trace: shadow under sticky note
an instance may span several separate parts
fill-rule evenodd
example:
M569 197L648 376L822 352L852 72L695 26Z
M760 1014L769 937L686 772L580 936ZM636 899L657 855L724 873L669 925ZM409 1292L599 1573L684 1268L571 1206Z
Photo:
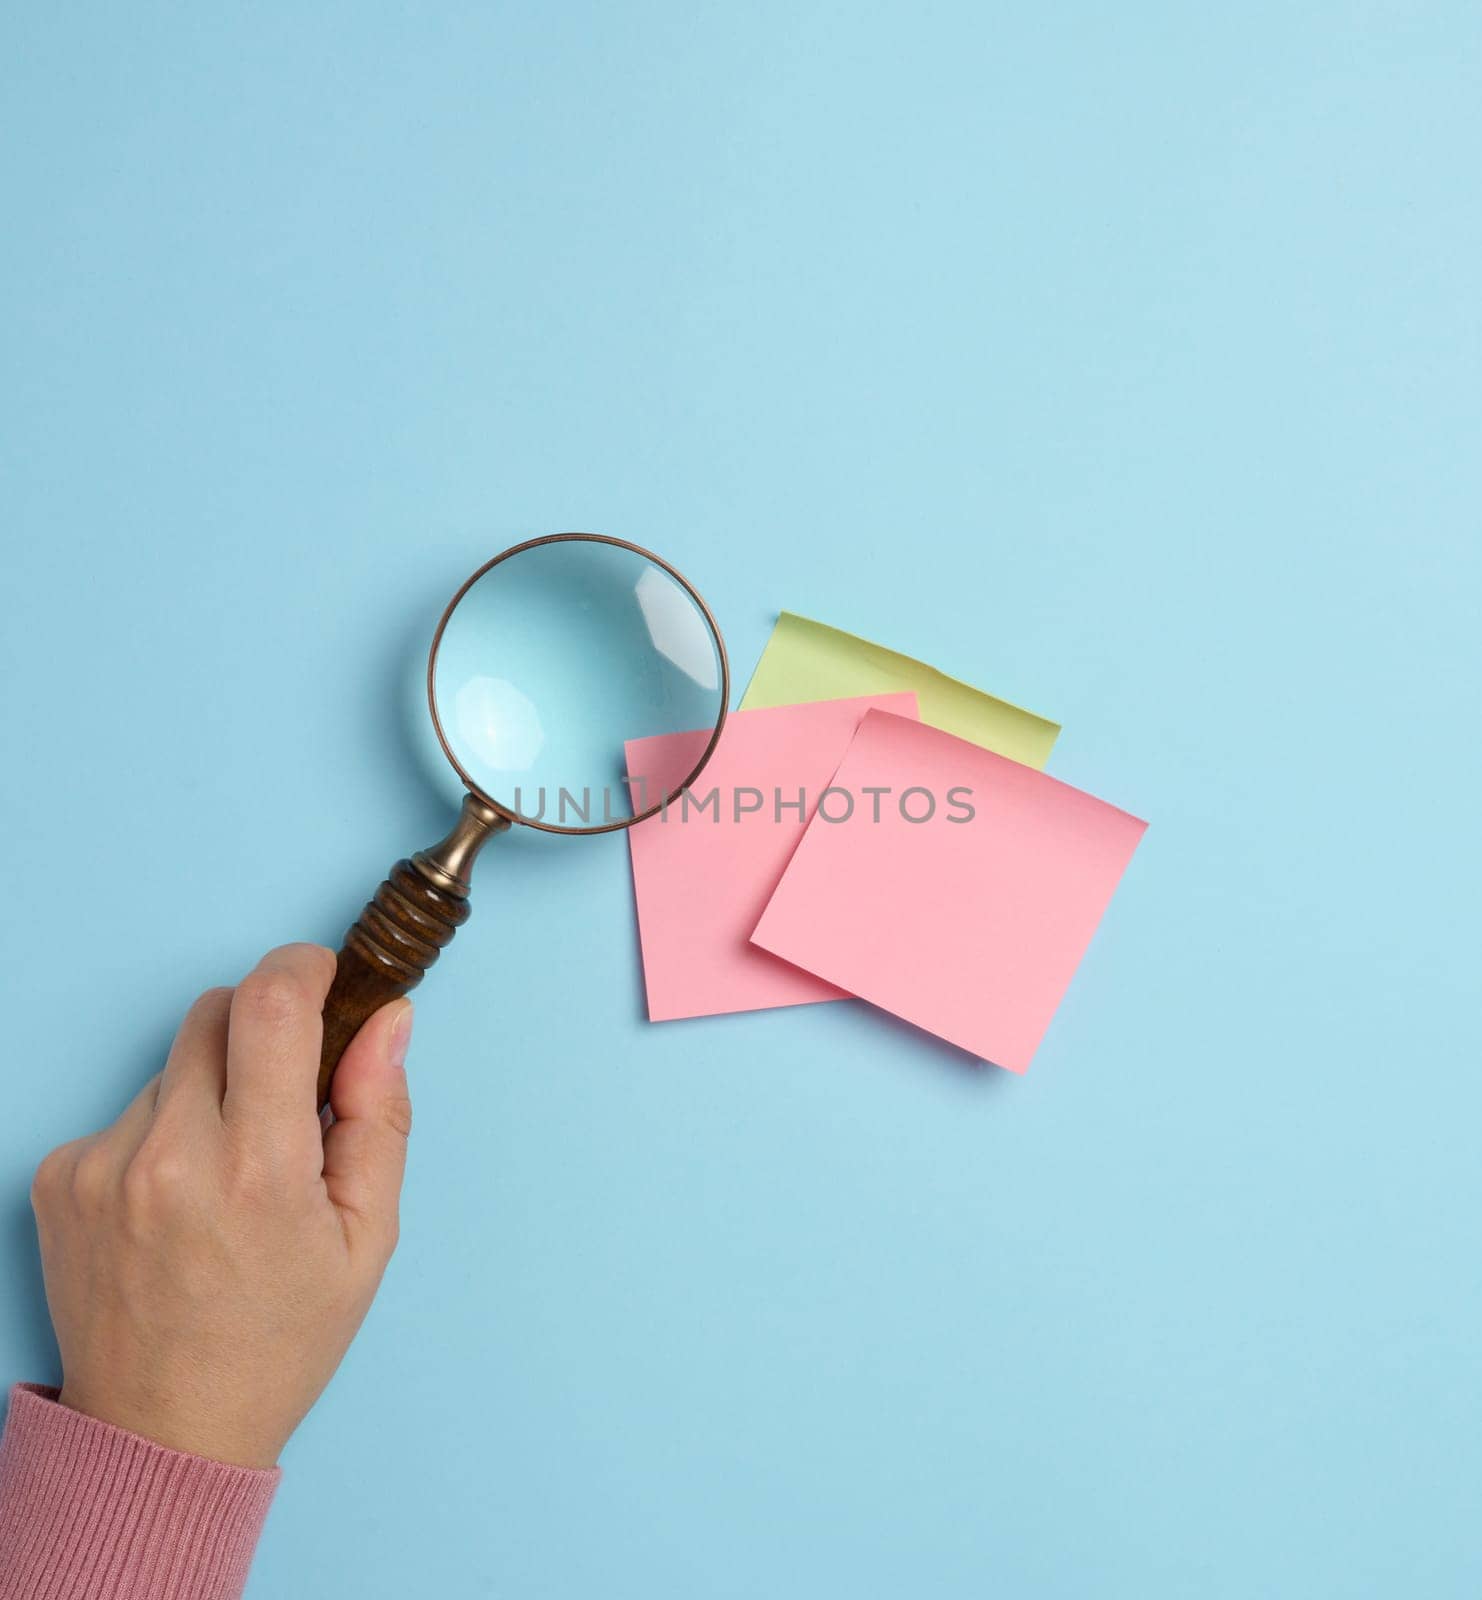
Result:
M753 943L1005 1069L1025 1071L1147 825L1135 817L1046 775L919 722L873 710L864 717L832 782L857 798L846 820L828 821L833 804L811 822L753 933ZM878 812L860 797L882 789Z
M892 720L905 721L916 716L915 695L904 692L732 713L693 794L628 830L649 1017L655 1021L777 1007L844 998L839 988L750 944L752 931L863 716L874 707L896 713ZM710 729L629 741L625 747L630 781L656 798L691 770L710 736Z
M831 626L783 610L740 704L744 710L808 701L910 690L917 695L920 720L1013 760L1043 770L1059 731L1059 725L945 674L924 663Z

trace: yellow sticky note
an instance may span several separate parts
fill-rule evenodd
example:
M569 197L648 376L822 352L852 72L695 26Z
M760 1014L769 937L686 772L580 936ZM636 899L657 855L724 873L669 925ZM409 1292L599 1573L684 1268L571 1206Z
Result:
M741 710L911 690L917 695L921 721L1030 767L1043 770L1060 729L1056 723L993 696L917 660L835 628L783 610L740 704Z

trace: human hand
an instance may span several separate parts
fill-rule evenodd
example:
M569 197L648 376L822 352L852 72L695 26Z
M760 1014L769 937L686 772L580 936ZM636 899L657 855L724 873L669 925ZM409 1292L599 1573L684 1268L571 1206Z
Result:
M32 1185L48 1298L63 1361L63 1404L174 1448L244 1466L268 1467L333 1374L367 1311L396 1242L410 1108L402 1065L411 1029L411 1002L393 1001L366 1022L341 1060L332 1087L333 1124L325 1132L315 1105L322 1005L335 971L335 957L322 947L300 944L274 949L236 989L211 989L187 1013L164 1067L109 1129L51 1151Z

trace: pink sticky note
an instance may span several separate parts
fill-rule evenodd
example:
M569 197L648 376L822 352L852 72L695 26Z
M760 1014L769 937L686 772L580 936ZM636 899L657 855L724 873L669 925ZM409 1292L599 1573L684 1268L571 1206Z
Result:
M843 796L831 796L802 839L753 933L753 943L1001 1067L1025 1071L1147 824L1058 780L916 721L873 710L864 717L832 783L854 800L846 821Z
M844 998L836 987L753 946L748 939L865 712L877 707L897 713L893 721L916 717L915 693L893 693L733 713L688 802L680 802L628 830L649 1014L656 1021ZM704 748L709 729L628 741L627 768L639 809L688 774Z

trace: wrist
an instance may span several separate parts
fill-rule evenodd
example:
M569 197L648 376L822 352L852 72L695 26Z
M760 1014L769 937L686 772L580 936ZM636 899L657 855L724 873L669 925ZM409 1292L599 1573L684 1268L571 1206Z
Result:
M239 1470L275 1471L285 1439L268 1436L260 1427L248 1426L225 1415L225 1408L177 1398L162 1402L158 1395L138 1396L112 1388L100 1389L65 1379L55 1398L58 1405L87 1419L120 1430L161 1448Z

